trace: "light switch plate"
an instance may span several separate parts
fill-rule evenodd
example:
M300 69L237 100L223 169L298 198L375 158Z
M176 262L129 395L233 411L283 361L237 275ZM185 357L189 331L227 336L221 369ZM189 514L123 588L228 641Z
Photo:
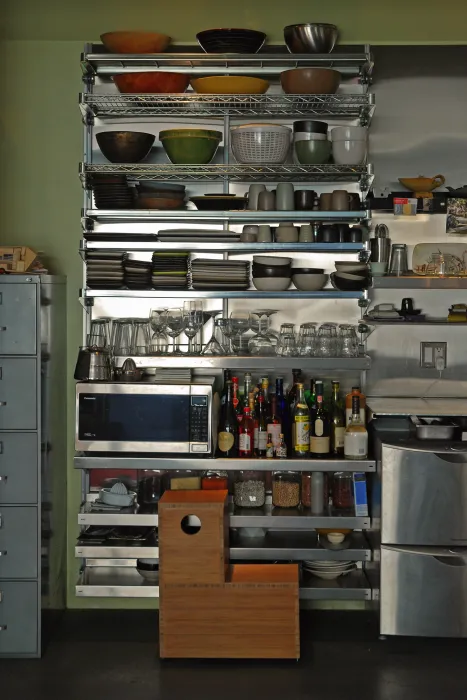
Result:
M443 370L447 365L447 342L420 342L420 366L423 368Z

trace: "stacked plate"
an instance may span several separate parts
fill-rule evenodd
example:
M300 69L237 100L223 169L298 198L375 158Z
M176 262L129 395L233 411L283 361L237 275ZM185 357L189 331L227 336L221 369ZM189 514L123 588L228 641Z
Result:
M214 243L221 242L236 242L240 241L240 234L234 231L228 230L196 229L169 229L167 230L160 230L157 235L160 242L210 242Z
M94 195L95 206L99 209L132 209L134 205L133 189L128 186L126 176L109 176L105 175L101 176L95 174L92 180Z
M86 254L86 271L87 287L94 289L111 289L122 288L124 284L124 262L127 256L125 253L110 251L103 252L99 251L88 251Z
M303 561L302 566L304 573L312 575L325 580L332 580L344 575L348 574L356 568L355 562L349 561L318 561Z
M151 280L152 286L156 289L187 289L189 285L189 252L179 252L173 253L169 252L163 253L154 252L152 258L152 271Z
M192 261L192 281L193 289L202 291L205 290L247 290L250 285L250 261L218 260L197 258Z
M124 284L130 289L150 289L152 285L151 272L152 274L152 263L147 261L142 261L130 259L127 258L124 262Z

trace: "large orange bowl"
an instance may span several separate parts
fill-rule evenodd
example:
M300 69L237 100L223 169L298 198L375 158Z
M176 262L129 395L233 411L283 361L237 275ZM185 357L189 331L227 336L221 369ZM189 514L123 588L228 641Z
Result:
M110 32L102 34L100 38L105 48L112 53L136 54L155 53L160 53L165 51L172 38L164 34L141 31L118 31L116 32Z
M114 76L114 81L121 93L184 93L189 83L189 74L170 72L136 72L118 74Z

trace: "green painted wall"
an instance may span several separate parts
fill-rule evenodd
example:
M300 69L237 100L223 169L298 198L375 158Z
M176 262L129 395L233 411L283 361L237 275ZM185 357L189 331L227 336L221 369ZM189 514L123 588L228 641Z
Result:
M62 525L68 529L68 607L148 607L148 602L75 599L74 592L77 570L74 547L77 531L77 512L80 500L80 475L73 470L74 383L72 378L77 349L80 343L82 311L76 296L81 283L81 261L77 252L80 235L81 188L77 175L82 152L82 131L78 106L78 93L81 88L79 58L83 41L97 39L101 32L117 28L148 27L167 32L180 42L191 42L197 30L213 26L241 26L262 28L273 41L281 41L281 27L295 21L331 21L341 26L343 41L350 43L467 43L467 3L460 9L460 0L445 0L441 8L432 1L407 3L400 0L376 3L369 0L328 0L325 11L323 1L299 0L281 5L273 0L237 0L229 5L218 0L200 0L198 4L178 0L172 13L161 16L156 0L82 0L72 3L66 0L2 0L0 56L2 68L0 75L1 108L0 113L0 239L3 244L23 244L45 252L51 271L68 277L68 392L63 398L63 410L68 409L69 449L67 490L68 522Z

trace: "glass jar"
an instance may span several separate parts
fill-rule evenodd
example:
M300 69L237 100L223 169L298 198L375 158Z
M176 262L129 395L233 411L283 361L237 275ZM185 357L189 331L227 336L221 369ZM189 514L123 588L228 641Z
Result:
M312 502L312 476L313 472L302 472L301 479L301 502L304 508L311 508ZM324 507L326 508L328 504L329 500L329 486L328 475L324 473Z
M335 472L333 478L332 496L333 498L333 507L338 510L348 510L354 506L353 481L353 477L352 473L346 472Z
M164 472L159 470L144 470L138 472L138 484L137 501L140 508L140 512L145 513L157 512L157 505L164 491Z
M300 502L300 472L281 471L273 473L272 501L273 506L283 508L294 508L298 506Z
M201 472L192 470L177 470L167 473L168 483L168 489L173 490L199 490L201 487Z
M234 493L234 504L239 507L248 508L262 507L265 502L265 477L263 472L246 470L240 470L235 474Z
M220 471L208 470L203 476L201 482L201 488L204 490L228 490L229 485L228 482L228 471Z

